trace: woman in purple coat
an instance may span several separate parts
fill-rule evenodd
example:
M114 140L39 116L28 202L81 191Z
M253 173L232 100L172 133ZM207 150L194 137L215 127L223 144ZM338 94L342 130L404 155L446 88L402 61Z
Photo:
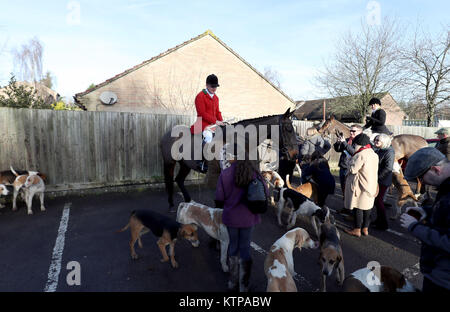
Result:
M216 207L223 207L223 213L222 220L228 230L230 241L228 253L230 268L230 279L227 287L234 292L239 287L240 292L247 292L248 290L252 264L250 249L251 235L253 227L262 221L260 215L252 213L246 204L246 192L248 184L254 179L257 178L264 181L255 162L248 159L248 154L245 152L245 160L239 160L244 158L238 157L238 160L233 161L230 167L222 171L219 177L216 190ZM264 182L266 196L268 197L268 191Z

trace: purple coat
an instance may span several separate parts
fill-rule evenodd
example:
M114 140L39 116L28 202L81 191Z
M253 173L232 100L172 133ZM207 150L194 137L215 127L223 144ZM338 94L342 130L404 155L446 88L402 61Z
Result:
M216 200L223 201L224 203L222 221L226 226L238 228L244 228L251 227L261 222L261 218L259 214L254 214L251 212L243 201L245 194L245 189L236 186L234 180L236 168L236 163L233 164L222 172L219 177L216 190ZM264 182L266 194L268 197L268 191ZM257 176L255 171L254 178Z

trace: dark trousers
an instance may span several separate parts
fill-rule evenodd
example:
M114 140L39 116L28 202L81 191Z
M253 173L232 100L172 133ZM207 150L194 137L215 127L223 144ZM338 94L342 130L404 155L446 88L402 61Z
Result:
M243 261L251 260L250 249L252 227L246 228L239 228L227 227L229 235L230 240L228 250L228 257L238 256L238 254Z
M346 179L347 169L341 168L340 167L339 176L341 187L342 193L344 197L345 191L345 187Z
M388 226L387 216L386 215L386 211L383 199L386 192L388 188L388 186L383 185L379 184L379 193L375 200L375 205L377 213L377 217L375 222L381 226Z
M318 203L317 203L319 207L323 207L325 204L327 198L329 194L329 193L324 192L319 190L318 195Z
M368 228L370 223L371 208L370 210L364 210L355 208L353 209L354 213L354 222L355 228L360 228L358 229L364 228Z
M440 293L445 293L443 292L449 293L450 290L440 286L434 283L430 280L428 278L424 277L423 279L423 283L422 292L426 292L433 293L435 292Z

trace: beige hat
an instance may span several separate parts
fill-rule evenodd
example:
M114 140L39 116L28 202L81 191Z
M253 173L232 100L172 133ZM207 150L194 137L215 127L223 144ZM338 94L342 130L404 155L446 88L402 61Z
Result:
M434 133L436 134L444 134L448 135L449 134L449 130L446 128L443 128L439 129L439 130Z

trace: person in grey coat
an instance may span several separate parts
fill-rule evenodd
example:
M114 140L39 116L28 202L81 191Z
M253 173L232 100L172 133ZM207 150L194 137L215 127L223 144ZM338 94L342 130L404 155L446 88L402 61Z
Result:
M438 191L434 204L428 207L408 207L405 213L400 216L401 227L407 228L409 232L421 241L420 270L424 276L422 292L448 293L450 289L450 175L450 162L443 154L433 147L426 147L416 151L409 159L404 173L406 180L414 180L418 178L422 179L423 183L437 187Z
M330 149L331 145L329 141L325 139L320 135L315 127L312 127L307 129L307 138L304 142L300 150L300 155L303 157L307 155L310 156L316 151L318 151L322 156L326 154Z
M379 157L378 180L379 192L375 200L375 205L377 213L377 219L371 224L376 228L380 230L388 230L388 224L384 202L384 197L387 190L392 183L392 174L395 156L394 150L391 145L391 141L390 136L385 134L381 134L376 136L374 140L375 147L375 151Z

